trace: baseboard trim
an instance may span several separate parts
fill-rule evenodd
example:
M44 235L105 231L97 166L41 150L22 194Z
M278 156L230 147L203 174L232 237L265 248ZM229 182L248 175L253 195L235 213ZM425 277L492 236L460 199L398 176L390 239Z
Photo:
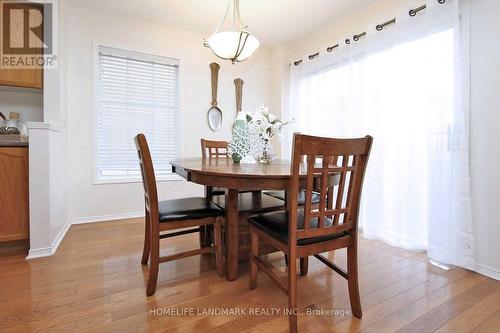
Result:
M65 236L71 225L102 222L122 219L144 217L144 211L138 211L136 212L131 212L125 213L95 216L73 219L62 228L52 243L50 247L30 249L26 260L28 260L45 257L51 256L55 254L58 248Z
M131 212L114 214L94 216L79 218L73 219L71 222L72 225L103 222L108 221L125 219L134 218L144 217L144 211L138 211L134 212Z
M484 265L480 264L476 264L476 268L475 271L481 274L496 280L499 281L500 281L500 271L497 269Z
M61 229L52 243L50 247L34 249L30 249L27 258L26 256L26 260L29 260L44 257L50 256L54 255L69 229L71 225L71 223L66 223L66 225Z

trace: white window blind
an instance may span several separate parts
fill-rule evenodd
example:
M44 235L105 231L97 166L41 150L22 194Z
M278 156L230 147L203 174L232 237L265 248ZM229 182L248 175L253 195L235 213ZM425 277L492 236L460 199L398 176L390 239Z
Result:
M98 181L117 180L139 180L140 174L137 153L133 139L139 133L144 133L148 141L152 156L158 180L171 173L171 166L168 161L179 157L179 104L178 100L179 80L179 60L103 47L99 47L98 56L97 82L96 163Z

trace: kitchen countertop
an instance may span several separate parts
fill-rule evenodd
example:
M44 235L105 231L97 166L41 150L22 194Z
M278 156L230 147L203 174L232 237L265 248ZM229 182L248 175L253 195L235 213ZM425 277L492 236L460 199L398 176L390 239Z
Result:
M28 142L16 141L1 141L0 139L0 147L28 147Z
M28 138L26 137L14 134L15 135L0 135L0 147L28 147Z

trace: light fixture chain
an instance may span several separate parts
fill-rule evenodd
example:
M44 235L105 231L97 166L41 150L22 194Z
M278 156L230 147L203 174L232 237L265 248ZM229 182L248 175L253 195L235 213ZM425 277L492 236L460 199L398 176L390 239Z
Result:
M244 29L243 24L241 18L240 11L239 0L234 0L234 8L235 13L234 18L234 23L235 27L234 29L235 31L238 30L240 31ZM239 25L239 27L236 27L237 21Z
M213 35L219 32L226 19L229 12L230 7L231 3L231 0L228 0L228 4L224 15L220 22L216 28L213 34Z

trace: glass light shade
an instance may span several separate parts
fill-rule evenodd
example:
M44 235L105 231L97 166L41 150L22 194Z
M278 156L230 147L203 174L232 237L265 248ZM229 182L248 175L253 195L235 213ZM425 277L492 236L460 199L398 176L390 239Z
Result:
M248 58L259 48L260 44L256 38L245 31L237 32L239 31L227 31L223 32L219 32L214 34L208 38L207 43L210 48L215 55L221 58L233 60L240 62L245 60ZM243 43L246 37L246 42L244 45ZM241 45L240 42L240 34L241 36ZM235 56L240 53L238 57Z

